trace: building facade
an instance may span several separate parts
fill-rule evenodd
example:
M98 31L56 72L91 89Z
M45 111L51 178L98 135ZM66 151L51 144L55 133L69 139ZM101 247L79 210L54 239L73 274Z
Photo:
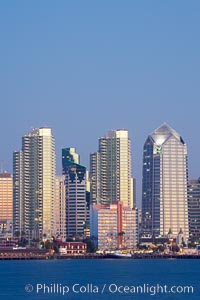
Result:
M84 236L84 230L86 225L87 213L86 190L86 168L80 164L79 157L74 148L63 148L62 151L62 165L63 175L65 175L66 195L66 233L67 239L82 239Z
M15 231L20 231L20 234L25 234L28 239L41 238L45 235L48 239L54 234L55 224L54 206L55 200L55 142L50 128L41 128L37 129L34 129L22 138L22 150L14 153L13 168L13 173L14 195L13 199L14 205L14 220L16 220L16 224L14 226Z
M59 176L56 176L55 191L55 230L56 238L58 238L60 240L65 241L66 239L66 193L65 176L63 175Z
M91 238L96 246L100 250L130 249L132 249L137 246L138 240L138 221L137 210L129 207L125 207L121 201L119 201L114 204L98 204L91 206L91 226L90 230Z
M3 238L10 237L12 236L13 228L12 229L13 223L13 203L12 198L13 193L12 189L13 189L12 177L10 173L4 172L0 174L0 237Z
M13 234L15 235L19 235L23 232L24 228L24 213L23 192L23 152L21 151L15 151L13 154Z
M100 186L101 188L100 181L100 154L99 152L95 152L95 153L90 154L90 180L91 184L90 189L90 202L94 204L101 203L101 199Z
M63 242L58 240L57 242L56 240L56 245L58 248L60 255L77 255L81 255L86 254L87 250L87 244L82 242Z
M195 180L189 180L188 183L188 206L189 224L189 232L190 240L193 242L199 242L200 240L200 178L199 178Z
M150 135L148 137L144 145L143 160L143 178L142 211L142 234L145 236L165 237L171 231L175 238L181 230L187 240L189 235L188 218L187 191L187 179L188 175L187 156L187 147L181 136L167 124L163 124Z
M131 167L131 143L128 134L128 130L121 129L117 130L110 131L103 137L99 139L99 151L90 155L90 170L91 192L91 203L102 204L109 204L113 203L117 201L122 201L125 205L130 207L134 207L133 194L133 183Z

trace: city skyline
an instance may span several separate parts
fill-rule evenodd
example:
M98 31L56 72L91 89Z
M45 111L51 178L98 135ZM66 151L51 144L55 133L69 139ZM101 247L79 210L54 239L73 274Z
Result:
M135 177L136 181L136 206L140 208L142 204L142 176L136 177L135 174L134 169L135 161L133 161L134 156L133 149L131 149L132 163L132 174L134 179ZM56 153L56 173L58 176L62 174L62 149L60 149L59 153ZM86 165L85 163L81 161L82 165L86 167L89 172L90 170L90 162L89 164L90 156L94 153L95 155L95 152L89 152L88 155L88 162ZM194 176L190 176L190 173L192 173L190 169L190 165L188 162L188 178L191 179L196 179L200 177L198 171L196 177ZM12 174L13 170L11 165L11 170L5 168L4 161L2 161L1 164L1 171L5 171ZM54 129L50 127L55 138L55 149L57 148L56 145L56 137L54 134ZM107 130L107 132L113 132L116 130L128 130L126 129L121 129L117 129ZM142 172L142 166L143 162L141 161L140 166L141 164L141 174ZM190 161L191 157L189 155L188 157L188 161ZM43 128L49 128L46 126L44 127L39 127L40 129ZM102 137L98 137L99 141L103 136L103 133L101 136ZM76 145L72 145L74 146L71 148L75 148L77 149ZM140 154L141 158L142 157L143 149ZM11 163L13 163L13 159L11 156ZM169 124L165 122L161 124L165 124L169 125ZM186 141L187 148L189 146ZM131 136L130 132L128 131L129 132L129 136ZM32 128L32 132L34 129L36 128ZM150 135L152 133L150 133L146 135ZM77 152L81 153L81 150ZM131 143L132 141L130 137ZM16 152L18 151L13 151Z
M198 262L200 258L200 138L198 127L200 116L200 4L199 0L188 1L182 0L173 1L145 0L108 1L80 0L73 1L59 0L33 1L0 1L0 99L1 103L0 132L0 242L2 267L1 272L0 294L4 300L10 299L57 298L64 296L79 299L97 298L102 300L135 297L139 299L153 298L196 299L200 295ZM94 177L90 184L91 172Z
M44 236L48 238L54 236L64 239L80 239L89 234L91 212L96 208L101 210L104 204L107 210L117 203L121 203L131 211L134 211L135 229L139 209L135 207L133 195L133 181L131 175L131 157L130 153L131 147L128 131L124 129L107 132L103 137L99 138L99 151L91 154L91 168L90 177L91 181L89 186L89 174L85 166L80 164L80 157L75 148L62 148L62 176L56 176L55 169L55 141L51 128L36 128L22 137L22 149L13 153L13 176L6 172L1 173L2 183L2 201L3 213L9 209L13 182L13 234L25 234L28 239L40 239ZM152 238L166 239L169 235L178 240L178 244L187 243L191 236L192 240L199 232L199 216L197 212L199 205L199 179L188 181L188 169L187 146L182 136L165 123L150 134L145 141L143 151L143 186L142 213L140 232L141 239ZM6 219L2 219L2 233L8 234L4 229L10 226L11 217L8 215ZM117 223L118 233L122 234L127 223L125 220L124 227ZM110 232L112 225L104 237ZM191 230L189 234L189 225Z
M62 176L56 176L55 149L55 140L51 128L35 128L22 137L22 149L13 153L13 233L24 232L30 238L40 238L44 235L48 237L55 235L59 237L73 239L83 237L88 232L90 221L89 211L96 205L108 205L121 203L130 210L135 210L134 191L134 183L131 170L131 141L127 130L123 129L109 132L99 139L99 151L91 154L91 165L90 176L85 166L80 163L80 157L75 148L62 148ZM150 134L145 141L143 151L143 176L142 221L140 233L143 239L151 236L157 238L166 238L169 234L179 238L179 243L189 241L189 225L188 220L192 220L194 229L198 230L197 217L193 217L195 213L195 207L199 200L198 196L188 192L193 192L193 186L189 189L188 180L188 169L187 146L182 136L173 129L166 122ZM7 179L9 175L12 183L12 176L5 172L1 175ZM8 196L1 199L7 204ZM124 231L119 226L119 233ZM134 218L137 219L137 211ZM88 181L90 177L90 187ZM64 229L66 223L66 233Z

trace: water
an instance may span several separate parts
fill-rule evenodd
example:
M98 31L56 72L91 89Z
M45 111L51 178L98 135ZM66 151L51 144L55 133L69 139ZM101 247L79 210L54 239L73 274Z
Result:
M171 300L186 300L200 299L200 260L189 260L70 260L28 261L0 261L0 299L5 300L37 300L56 299L79 300L101 299L104 300L115 300L122 299L127 300L131 299L144 300L148 299ZM161 286L165 286L166 284L168 288L174 286L179 286L179 292L180 292L183 286L193 286L194 292L192 293L162 293ZM133 293L134 289L133 287L138 285L142 287L146 286L146 291L151 288L151 292L144 294L140 289L138 294ZM88 283L90 289L84 293L79 292L79 287L84 286L80 289L84 291ZM155 285L159 292L155 294ZM72 286L77 283L73 292ZM103 293L102 294L103 285L106 285ZM62 295L63 287L66 294ZM119 291L114 292L118 287ZM126 292L122 289L125 287ZM98 294L94 292L98 290ZM69 288L68 294L67 287Z

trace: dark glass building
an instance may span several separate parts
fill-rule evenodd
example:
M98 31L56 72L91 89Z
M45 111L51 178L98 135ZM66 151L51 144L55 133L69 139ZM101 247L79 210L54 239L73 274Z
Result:
M62 173L66 176L65 180L66 188L66 233L67 239L76 239L83 238L87 214L86 189L86 167L82 166L79 162L79 155L76 153L75 148L66 148L62 150Z

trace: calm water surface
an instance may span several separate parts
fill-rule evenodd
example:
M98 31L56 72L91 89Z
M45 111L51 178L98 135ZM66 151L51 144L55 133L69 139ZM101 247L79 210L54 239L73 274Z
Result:
M187 300L200 299L200 260L194 260L189 260L63 260L37 261L0 261L0 299L5 300L41 300L52 299L83 300L98 299L107 300L130 299L144 300L148 299L171 300ZM178 294L167 293L162 293L161 286L167 286L167 289L173 286L179 286L179 293L182 286L192 286L195 293L187 292ZM133 287L140 286L138 294L134 292ZM141 293L141 286L143 289L145 285L147 293ZM114 291L118 286L121 291ZM126 292L120 293L123 289L125 287ZM81 285L83 293L79 292ZM155 289L159 291L156 295ZM74 292L72 289L75 284ZM111 286L111 291L108 290ZM63 296L63 291L66 292ZM104 291L102 292L104 286Z

